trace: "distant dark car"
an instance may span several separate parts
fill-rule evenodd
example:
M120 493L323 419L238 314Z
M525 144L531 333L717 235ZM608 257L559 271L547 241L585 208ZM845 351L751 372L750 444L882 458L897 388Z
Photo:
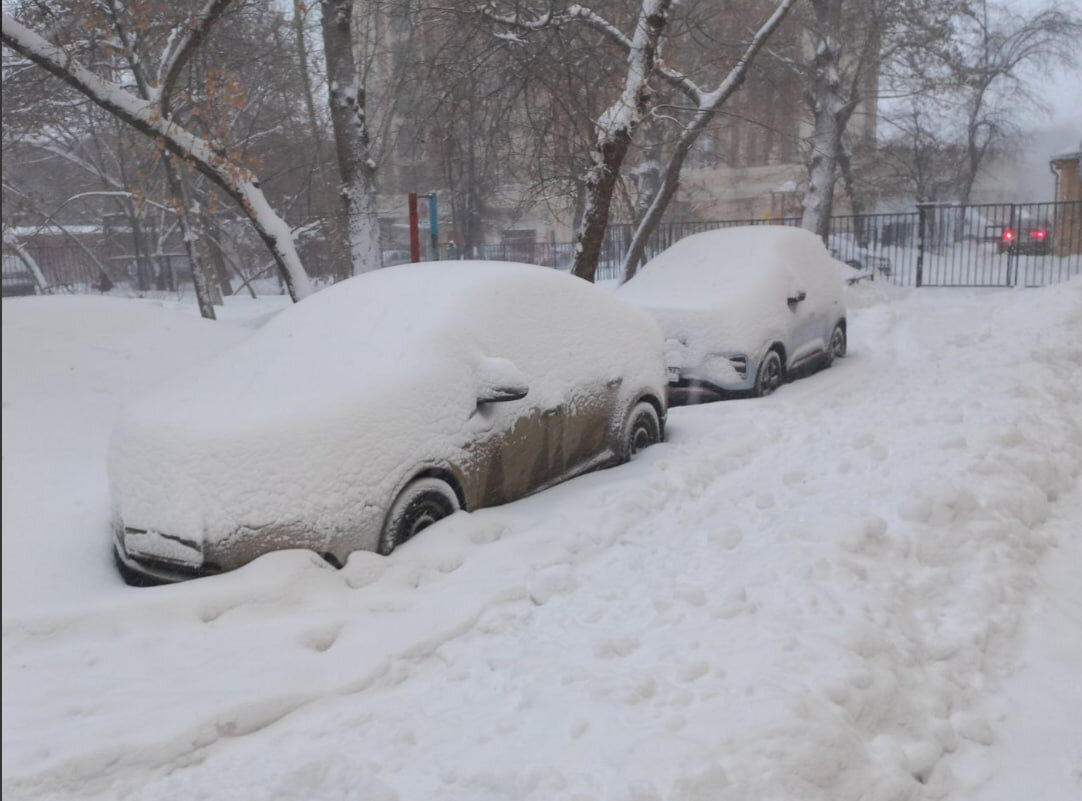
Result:
M27 268L18 257L10 254L3 254L2 263L2 297L26 296L36 294L36 282Z
M1042 221L1034 223L1023 223L1016 228L1008 226L1003 228L998 241L998 253L1004 253L1038 255L1048 255L1051 251L1051 230L1047 222Z

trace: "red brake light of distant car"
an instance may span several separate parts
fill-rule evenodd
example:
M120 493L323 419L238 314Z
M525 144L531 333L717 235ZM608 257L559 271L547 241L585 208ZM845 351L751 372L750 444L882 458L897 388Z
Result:
M1042 229L1037 229L1030 232L1030 236L1034 239L1041 241L1045 240L1047 234L1046 229L1040 228Z
M1014 231L1008 228L1004 230L1002 237L1003 241L1007 242L1011 242L1014 238Z

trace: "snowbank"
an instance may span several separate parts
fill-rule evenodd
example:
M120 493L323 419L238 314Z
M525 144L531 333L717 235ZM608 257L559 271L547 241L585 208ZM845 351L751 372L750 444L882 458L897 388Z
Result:
M83 592L77 607L41 609L4 600L3 792L11 799L422 799L494 801L798 798L802 801L1073 798L1078 790L1077 580L1082 511L1078 478L1082 469L1082 283L1047 290L919 292L853 313L850 358L769 398L678 409L669 414L670 440L622 467L584 477L505 507L454 516L386 559L360 552L339 572L298 551L273 554L229 575L145 591L82 582L108 565L59 548L56 563ZM120 360L83 345L10 369L6 339L4 405L4 536L60 537L77 516L41 518L40 509L66 505L76 474L85 481L82 534L98 543L106 523L101 448L70 450L62 438L15 436L13 424L41 433L52 416L79 416L81 426L103 431L114 408L93 398ZM65 465L72 482L37 474L37 505L12 507L10 463ZM71 321L56 319L31 330L46 343ZM155 363L132 357L127 380L136 385ZM38 565L9 559L5 549L4 582ZM40 382L30 371L44 367L57 383Z
M116 588L111 559L105 458L109 431L123 403L177 373L233 347L251 334L248 329L205 320L138 301L91 297L53 296L3 300L3 605L5 614L74 601L80 603L89 595Z

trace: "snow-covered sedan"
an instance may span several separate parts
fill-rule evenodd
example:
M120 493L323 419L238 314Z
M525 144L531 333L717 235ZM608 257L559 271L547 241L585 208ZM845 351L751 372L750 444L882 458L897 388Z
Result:
M114 431L110 451L116 557L127 580L168 581L234 569L271 550L308 548L340 566L355 549L387 553L434 522L455 512L505 503L584 472L623 461L664 436L666 376L663 338L655 320L586 282L546 268L496 262L446 262L386 268L333 286L278 315L238 348L197 371L172 380L126 409Z
M780 226L748 226L709 231L684 238L654 258L617 291L620 298L649 310L661 324L666 338L670 403L686 403L712 399L730 393L770 394L801 369L827 365L846 354L847 333L840 263L829 254L820 238L805 230Z

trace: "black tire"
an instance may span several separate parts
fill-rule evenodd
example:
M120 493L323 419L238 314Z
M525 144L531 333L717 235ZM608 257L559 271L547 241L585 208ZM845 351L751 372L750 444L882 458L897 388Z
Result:
M642 450L661 441L661 425L659 416L655 407L649 401L640 401L630 410L625 427L623 447L624 459L629 460Z
M434 477L424 477L413 481L403 489L388 513L381 536L378 552L383 555L388 555L396 548L432 524L449 516L460 509L460 503L453 489L446 482Z
M764 356L759 365L754 386L754 394L758 397L764 397L770 395L780 387L783 382L783 368L780 353L775 349L771 349Z
M847 338L845 329L840 323L833 328L830 341L827 348L826 361L827 366L831 366L836 359L845 357L847 353Z
M147 587L158 586L164 583L149 576L147 576L134 570L124 563L114 546L113 553L113 557L115 566L122 579L128 586L137 587Z

